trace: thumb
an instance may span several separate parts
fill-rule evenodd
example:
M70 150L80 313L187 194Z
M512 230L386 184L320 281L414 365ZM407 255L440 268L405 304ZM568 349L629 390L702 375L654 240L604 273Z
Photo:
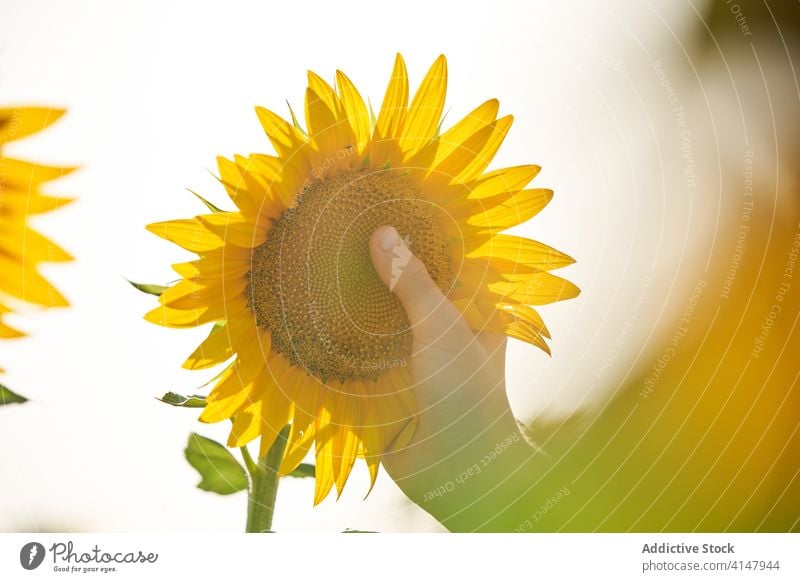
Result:
M472 333L458 310L450 303L430 276L423 262L413 254L396 229L390 226L380 226L371 236L369 245L372 262L381 280L397 297L406 311L415 339L429 343L444 335L461 334L463 338L469 338Z

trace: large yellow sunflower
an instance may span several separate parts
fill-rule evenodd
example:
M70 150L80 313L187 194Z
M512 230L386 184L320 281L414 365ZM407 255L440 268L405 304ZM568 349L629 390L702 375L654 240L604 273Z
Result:
M15 108L0 108L0 338L19 337L25 335L2 320L3 316L11 311L8 300L20 300L45 307L64 306L68 305L66 300L37 270L38 263L71 260L71 256L44 236L32 229L28 222L28 217L55 209L71 201L67 198L48 196L42 193L42 185L75 169L50 166L9 158L2 154L2 148L6 143L35 133L55 122L65 112L48 108L19 107Z
M382 224L396 227L436 282L475 330L495 330L547 350L548 331L534 306L576 296L577 287L549 272L573 262L569 256L535 241L500 233L535 216L553 196L549 189L525 189L540 167L528 165L485 172L511 125L511 115L497 118L499 103L492 98L446 131L440 131L447 79L446 57L438 57L410 102L406 65L399 54L377 119L347 76L337 70L335 88L311 71L305 97L305 128L261 107L255 111L278 155L255 154L218 160L221 181L237 209L148 225L148 230L199 255L198 260L173 265L182 280L161 294L160 306L145 315L148 321L171 327L192 327L216 321L209 335L183 364L188 369L204 369L232 360L217 377L200 420L209 422L233 419L228 446L241 446L260 436L262 456L285 425L291 425L280 473L292 472L314 444L316 456L316 504L335 486L340 494L357 456L365 458L373 483L383 454L391 444L402 445L415 430L415 403L409 390L411 333L402 305L380 280L370 261L368 238Z

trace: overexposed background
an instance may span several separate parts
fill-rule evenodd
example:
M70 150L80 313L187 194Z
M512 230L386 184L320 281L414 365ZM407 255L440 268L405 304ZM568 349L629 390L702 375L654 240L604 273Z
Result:
M723 198L724 174L739 175L747 145L757 143L760 155L779 157L760 116L768 82L737 75L737 62L754 59L745 40L722 56L726 66L709 71L695 55L707 2L541 2L517 1L441 3L410 1L385 7L373 2L266 3L252 2L199 3L0 0L0 105L39 104L68 108L67 116L45 132L7 148L6 154L44 162L81 165L81 171L52 185L52 191L75 195L77 202L55 213L35 218L35 225L77 257L75 262L44 267L46 274L73 304L67 310L19 315L15 320L31 337L0 346L6 384L31 398L31 403L0 410L0 530L243 530L246 494L224 498L194 489L198 478L181 455L190 430L223 440L228 427L196 424L196 411L170 408L153 398L169 390L191 394L212 375L181 370L180 365L208 330L165 330L141 319L155 300L132 289L124 279L165 284L175 278L168 264L188 258L181 250L145 232L144 224L204 211L187 187L224 206L226 194L212 176L216 156L271 150L252 109L258 104L287 115L286 98L301 111L307 68L330 80L340 67L378 107L397 51L405 55L413 90L438 54L445 52L449 64L448 119L451 123L489 97L499 97L503 113L514 113L515 122L494 167L535 162L544 168L533 185L555 189L555 199L538 217L516 230L573 255L579 262L560 272L584 290L580 298L540 309L553 335L553 357L513 341L508 356L508 385L516 415L529 420L538 414L557 414L604 400L637 365L666 318L682 307L714 247L718 229L741 209ZM283 480L275 524L276 530L439 530L434 520L410 504L384 474L366 502L367 473L360 464L341 498L312 509L312 480ZM689 156L675 117L675 106L683 106L690 131ZM664 77L679 101L670 104Z

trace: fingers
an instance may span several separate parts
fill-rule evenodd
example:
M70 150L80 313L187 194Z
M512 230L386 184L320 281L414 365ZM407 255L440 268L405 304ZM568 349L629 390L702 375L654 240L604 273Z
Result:
M423 263L412 253L395 228L387 226L377 228L370 240L370 251L373 263L381 279L400 300L413 324L417 323L446 299L429 275Z
M411 325L415 340L427 344L446 339L449 345L457 339L457 344L465 345L474 336L460 313L447 299L430 276L424 264L414 255L395 228L390 226L383 226L376 229L370 240L370 252L373 264L381 280L399 299L405 310Z

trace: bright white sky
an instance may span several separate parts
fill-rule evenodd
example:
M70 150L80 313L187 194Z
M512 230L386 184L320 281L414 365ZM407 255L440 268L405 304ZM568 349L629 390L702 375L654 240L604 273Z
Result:
M187 255L143 230L148 222L193 215L203 210L186 186L224 205L224 191L208 173L217 155L270 150L252 109L256 103L284 113L286 98L300 107L309 67L328 79L341 67L374 103L380 103L395 51L405 54L413 86L440 52L446 53L449 64L448 120L454 120L488 97L499 97L503 113L514 113L516 121L496 164L538 163L544 169L534 184L556 190L552 205L519 231L574 255L579 262L562 273L585 290L579 299L541 309L554 337L552 360L529 346L513 345L509 357L509 387L518 416L529 419L540 410L569 410L585 397L606 394L631 367L663 307L671 305L672 283L697 230L693 225L716 210L715 192L703 203L689 201L672 112L650 63L659 60L689 109L691 63L682 53L688 30L697 17L690 4L627 2L403 2L384 9L376 2L224 2L213 8L199 3L0 0L0 103L62 105L70 112L48 132L7 149L8 154L46 162L82 165L82 170L53 187L79 199L63 211L36 219L36 225L77 257L77 262L47 267L46 273L73 303L69 310L26 314L16 320L32 337L0 346L0 361L7 370L4 381L32 399L29 404L0 410L0 483L0 530L35 529L119 530L242 530L245 495L222 498L195 490L197 477L181 457L190 430L222 439L226 428L198 425L194 413L159 404L154 397L168 390L191 393L209 377L179 369L206 330L175 331L148 324L141 316L155 301L131 289L124 279L163 283L175 278L168 266ZM385 475L365 503L366 472L360 467L338 504L332 499L312 510L312 482L286 481L282 487L275 529L431 530L439 526L408 504ZM606 371L598 373L640 290L645 290L646 306ZM697 135L709 122L705 104L692 112ZM717 173L713 155L705 169Z

